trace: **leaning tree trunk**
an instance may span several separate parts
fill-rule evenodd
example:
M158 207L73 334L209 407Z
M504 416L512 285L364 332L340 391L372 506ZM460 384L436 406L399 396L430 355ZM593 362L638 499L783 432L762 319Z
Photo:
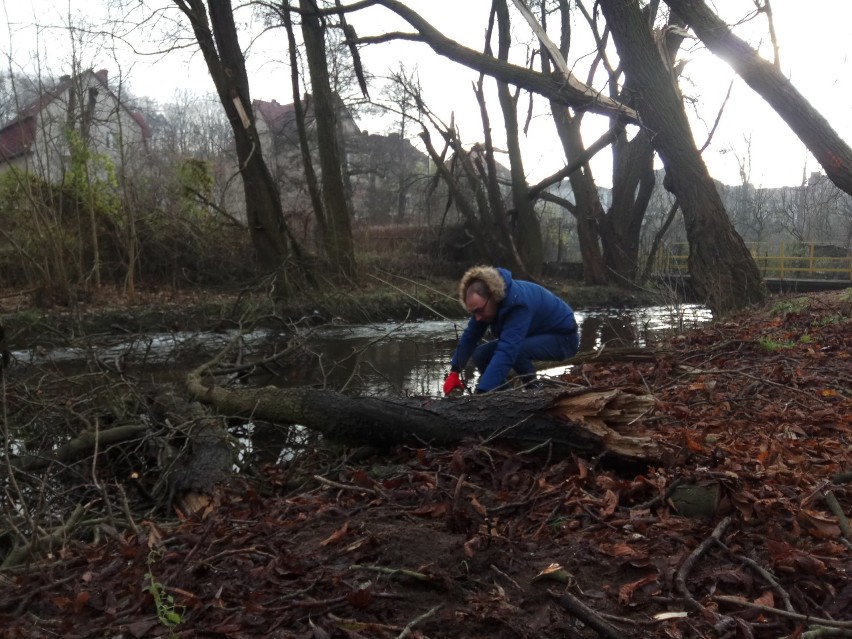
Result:
M653 143L667 170L666 187L680 199L690 246L689 269L694 287L714 312L723 314L766 299L766 292L759 271L742 239L733 228L717 190L694 142L680 95L670 71L661 59L649 28L637 3L626 0L601 0L600 6L612 33L622 64L639 92L637 101L644 126L651 130Z
M730 64L736 73L774 109L820 163L830 180L839 188L852 196L852 151L820 113L798 91L780 69L764 59L745 42L733 34L726 24L701 0L665 0L669 7L688 23L705 45L715 54Z

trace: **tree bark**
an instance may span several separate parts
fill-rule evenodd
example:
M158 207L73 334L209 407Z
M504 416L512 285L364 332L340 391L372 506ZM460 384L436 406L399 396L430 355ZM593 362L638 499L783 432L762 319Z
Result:
M589 164L586 163L568 176L576 204L572 213L576 219L578 240L582 258L584 283L591 286L609 284L609 277L600 247L597 220L603 216L603 210ZM551 102L551 109L554 119L554 123L567 159L584 156L585 150L580 131L582 119L581 114L571 115L566 107Z
M600 216L598 225L607 269L619 284L635 281L639 270L639 255L642 224L656 181L653 167L654 153L648 129L641 129L630 141L623 128L613 146L613 184L611 205L605 216ZM663 57L665 67L674 75L672 62L683 38L666 29L666 36L659 49ZM637 90L633 83L634 78L627 77L618 95L622 101L634 107ZM654 18L648 6L642 16L651 24ZM618 86L617 77L613 74L611 78L611 86Z
M191 398L213 405L221 414L250 416L254 419L283 423L297 423L337 441L384 446L400 444L421 445L452 445L471 437L529 445L549 442L558 448L587 455L595 455L606 452L624 460L648 462L661 459L661 450L651 438L646 436L639 418L653 407L654 397L632 389L587 389L563 392L506 392L445 399L405 397L394 398L350 397L331 391L306 388L284 389L273 387L234 390L204 385L197 371L188 376L187 387Z
M293 27L291 14L287 6L283 6L280 14L288 37L290 68L291 66L291 84L293 96L294 114L303 167L305 172L306 187L314 210L314 215L321 240L328 236L327 224L322 195L315 169L313 164L307 130L305 111L307 104L303 104L300 83L298 48Z
M600 6L612 33L621 60L627 74L635 84L643 125L651 130L651 139L665 166L667 173L666 187L680 199L690 246L689 269L693 285L714 313L724 314L766 299L766 292L759 271L742 239L732 227L720 197L694 142L682 101L671 73L660 56L647 23L637 3L630 0L601 0Z
M280 199L273 178L263 157L255 125L244 58L239 43L230 0L218 0L209 2L210 19L208 23L207 8L202 0L173 0L189 20L221 102L232 128L244 189L247 216L253 245L256 249L258 266L265 271L275 271L282 266L290 252Z
M671 9L684 19L706 46L716 55L727 62L740 77L774 109L811 152L826 172L829 179L839 188L852 196L852 149L839 136L826 120L792 84L775 65L765 60L745 42L732 33L726 24L701 0L665 0Z
M575 170L566 173L574 195L575 206L569 210L576 220L578 241L581 253L584 282L588 285L607 285L610 279L603 256L598 221L605 215L588 161L591 156L582 139L581 130L584 112L578 111L572 114L567 107L551 99L550 105L555 127L569 166L576 166ZM528 21L539 36L546 50L550 52L550 57L542 55L541 61L543 74L551 74L551 61L563 70L567 69L566 59L570 48L571 21L570 10L567 0L559 0L560 32L560 45L558 49L546 39L547 35L531 15L527 16ZM607 144L615 141L616 137L607 135ZM602 140L598 140L592 147L598 146ZM623 125L615 127L623 131Z
M498 81L498 96L504 120L510 165L512 188L512 199L516 215L515 242L518 252L528 274L534 277L540 277L544 261L542 235L539 221L528 194L528 188L519 139L519 129L516 103L506 82ZM498 57L502 60L508 60L511 38L508 8L504 0L499 0L495 5L498 21Z
M317 7L314 0L299 0L302 11L302 30L314 98L314 108L321 173L323 200L326 216L326 232L323 242L327 256L339 274L351 280L355 275L355 260L349 208L344 187L340 149L338 141L335 108L337 99L330 87L323 28L317 15Z

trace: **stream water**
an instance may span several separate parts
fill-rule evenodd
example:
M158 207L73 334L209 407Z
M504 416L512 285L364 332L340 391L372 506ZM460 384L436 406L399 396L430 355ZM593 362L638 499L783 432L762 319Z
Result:
M438 396L460 333L466 321L429 320L398 323L386 322L362 325L326 324L309 329L304 337L312 357L301 357L298 363L286 362L269 366L265 374L252 376L251 385L274 385L279 387L310 386L324 387L352 394ZM237 337L235 330L203 333L180 332L126 336L106 335L88 337L78 345L54 347L46 340L27 349L11 351L16 365L49 366L69 376L91 370L94 366L119 370L139 380L182 383L188 371L209 360ZM606 347L649 346L664 333L689 329L711 319L711 311L700 305L681 305L610 309L583 309L575 312L581 335L580 352ZM259 461L276 461L292 452L288 439L293 433L269 424L248 422L238 437L244 442L244 454L251 454ZM249 361L260 359L272 352L281 352L292 335L272 330L259 330L241 336L240 349ZM563 366L539 371L539 376L563 374ZM475 386L475 373L473 377L467 381Z
M315 358L304 358L301 363L270 367L268 373L251 381L285 387L313 385L359 394L383 394L438 395L460 332L464 329L465 321L428 320L399 323L385 322L362 325L327 324L312 328L307 337L307 347ZM83 369L94 361L130 372L146 379L181 379L187 370L207 360L234 338L234 331L200 333L179 332L125 337L112 335L88 337L83 345L52 348L49 343L39 344L27 350L13 351L12 355L19 364L51 364L71 373ZM584 309L576 311L581 337L580 352L591 351L601 347L644 346L653 343L662 333L687 329L710 319L712 314L704 306L683 304L676 306L657 306L620 309ZM241 348L248 355L282 349L288 335L270 330L258 330L243 336ZM565 367L540 371L541 375L559 375Z
M280 375L270 377L269 382L279 386L315 384L349 392L364 394L407 394L425 396L438 396L459 336L465 325L464 321L453 322L432 320L399 324L387 323L352 326L324 326L311 337L308 344L317 357L318 365L291 369ZM601 347L642 346L650 344L665 331L685 329L709 320L712 314L704 306L682 305L677 307L646 307L627 309L588 309L575 312L581 334L580 352L591 351ZM564 372L565 367L541 370L539 375L558 375Z

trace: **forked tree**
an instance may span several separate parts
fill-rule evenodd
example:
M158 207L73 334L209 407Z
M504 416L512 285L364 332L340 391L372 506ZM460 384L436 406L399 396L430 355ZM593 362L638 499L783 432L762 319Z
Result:
M724 205L693 138L680 93L670 70L659 55L648 21L637 4L616 0L602 0L599 5L610 29L622 64L635 87L642 124L653 132L651 140L666 169L665 186L678 197L683 214L690 248L689 269L693 286L714 312L726 313L763 300L767 294L760 273L748 249L728 218Z

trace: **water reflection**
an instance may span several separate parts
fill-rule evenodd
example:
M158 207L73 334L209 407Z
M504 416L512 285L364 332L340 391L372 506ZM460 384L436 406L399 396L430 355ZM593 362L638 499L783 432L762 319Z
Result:
M286 370L253 377L252 384L273 384L281 387L318 386L353 394L438 396L465 321L432 320L403 323L382 323L366 325L330 325L315 327L307 338L308 355L296 363L288 363ZM207 360L237 336L246 352L269 351L284 339L274 331L259 330L239 337L237 331L183 334L144 335L127 338L108 336L89 340L85 347L39 348L13 352L14 361L24 364L55 364L68 373L95 362L122 370L126 367L153 376L158 369L171 380L181 379L187 370ZM709 310L699 304L673 307L645 307L629 309L586 309L575 312L581 333L580 352L594 351L602 347L645 346L653 343L663 331L688 329L712 318ZM563 367L540 372L549 375L563 374ZM471 371L469 381L476 383Z
M438 396L460 333L464 327L463 322L423 321L400 324L382 324L322 327L309 338L308 347L314 359L281 375L271 376L262 382L284 387L314 385L354 394L405 394L423 396ZM652 344L663 331L687 329L710 319L710 313L704 306L685 305L677 307L646 307L631 309L590 309L575 312L581 332L580 352L595 351L602 347L646 346ZM549 375L562 374L564 367L540 372Z
M254 385L272 384L280 387L315 386L361 395L389 395L440 396L442 384L464 323L440 320L348 326L330 325L315 327L307 337L308 355L294 363L285 363L286 370L254 377L249 381ZM53 365L68 373L84 369L93 362L123 370L127 367L136 374L144 373L146 380L181 382L187 371L208 359L237 337L245 351L253 353L279 349L286 337L269 330L259 330L247 335L238 335L237 331L131 336L106 336L88 341L85 346L52 348L40 344L37 348L12 352L15 360L19 364ZM576 316L581 331L580 352L587 352L603 347L650 346L664 331L688 329L712 318L705 306L684 305L676 307L646 307L630 309L588 309L577 311ZM244 461L257 463L281 461L303 446L310 433L301 427L250 422L243 424L239 438L244 447L241 454ZM567 368L563 366L540 371L541 375L562 375ZM469 384L475 385L476 378L470 370Z

